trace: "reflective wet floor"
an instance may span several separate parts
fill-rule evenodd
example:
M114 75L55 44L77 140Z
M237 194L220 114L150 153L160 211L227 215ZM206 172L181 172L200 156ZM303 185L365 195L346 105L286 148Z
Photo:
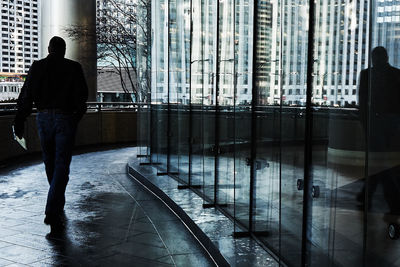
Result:
M50 227L43 224L44 210L48 187L43 164L37 163L22 167L17 167L0 171L0 266L171 266L212 266L213 262L179 220L156 198L127 176L126 171L126 164L136 152L135 148L119 149L73 156L69 186L67 187L65 212L66 216L66 234L60 239L45 239Z
M210 239L212 243L216 246L223 256L231 266L251 266L274 267L279 266L280 262L278 261L254 239L247 236L243 236L235 239L233 235L234 231L243 232L239 227L219 210L215 208L203 208L204 200L192 190L185 189L181 190L178 189L179 182L175 179L166 175L156 175L162 171L164 167L156 164L150 166L147 164L139 164L149 160L146 158L136 159L132 158L128 165L143 176L154 185L159 188L171 199L181 207L184 211ZM161 157L164 155L158 155L161 162L166 162L166 157ZM198 166L193 166L193 168L198 168ZM185 171L180 170L182 174Z

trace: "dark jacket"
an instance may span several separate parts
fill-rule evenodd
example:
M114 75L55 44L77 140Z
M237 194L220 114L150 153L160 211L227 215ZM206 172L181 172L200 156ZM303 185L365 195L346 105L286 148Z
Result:
M32 105L35 103L37 110L50 109L55 109L70 113L74 113L78 121L86 111L86 103L88 96L88 89L81 65L77 62L53 54L49 54L46 58L33 63L26 78L17 102L18 110L15 120L19 122L25 121L26 117L30 115L32 111Z
M363 125L365 128L368 111L371 119L377 116L393 115L400 114L400 70L388 64L382 66L369 68L361 71L359 83L359 100L360 118Z

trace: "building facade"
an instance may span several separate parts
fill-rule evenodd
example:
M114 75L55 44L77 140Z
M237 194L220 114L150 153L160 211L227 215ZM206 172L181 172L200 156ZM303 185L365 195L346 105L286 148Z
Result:
M11 73L27 73L33 61L39 58L39 7L39 0L17 0L15 1L1 1L1 37L0 35L1 46L0 72Z
M0 50L0 72L8 74L27 74L32 63L39 58L39 54L40 26L39 21L40 11L40 2L37 0L16 0L10 1L2 0L0 3L1 21ZM2 80L1 84L2 90L0 93L0 100L10 100L18 96L21 87L23 83L19 81L15 81L11 84Z

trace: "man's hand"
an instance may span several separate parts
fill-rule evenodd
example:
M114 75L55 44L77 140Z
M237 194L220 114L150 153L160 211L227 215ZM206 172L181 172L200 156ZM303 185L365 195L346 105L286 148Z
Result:
M16 136L21 139L23 137L24 131L24 122L19 121L15 121L14 124L14 128Z

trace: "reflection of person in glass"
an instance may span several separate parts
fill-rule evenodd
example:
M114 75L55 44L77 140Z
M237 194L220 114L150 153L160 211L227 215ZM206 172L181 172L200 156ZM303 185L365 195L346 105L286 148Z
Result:
M360 117L364 132L368 134L368 141L367 148L370 153L369 162L368 196L368 210L375 207L371 207L373 195L377 188L378 184L382 184L383 188L384 197L390 210L390 214L400 214L400 180L396 179L400 176L400 165L396 166L393 160L384 160L392 151L400 151L400 145L396 148L395 144L399 144L400 132L400 70L392 66L388 63L389 58L385 47L378 46L372 50L372 67L361 71L360 75L359 90L359 95ZM364 201L365 188L357 197L359 201Z

